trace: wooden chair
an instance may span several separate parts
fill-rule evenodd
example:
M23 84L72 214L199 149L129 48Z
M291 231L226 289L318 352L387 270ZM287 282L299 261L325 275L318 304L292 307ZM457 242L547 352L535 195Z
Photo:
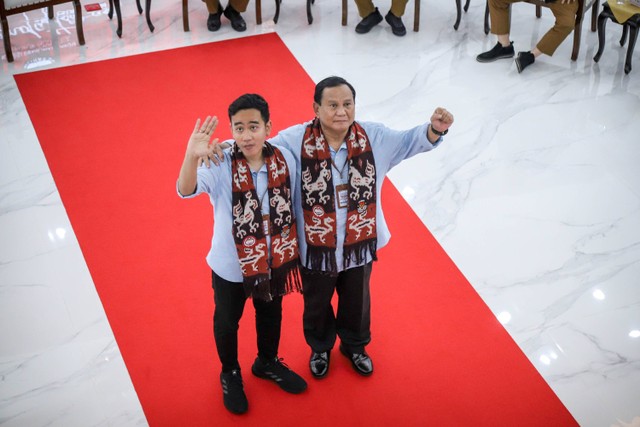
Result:
M413 31L418 33L419 29L420 9L420 0L414 0L414 20ZM348 0L342 0L342 26L347 26L348 8Z
M10 41L10 34L7 19L8 16L14 15L33 10L47 8L48 10L48 18L53 19L54 15L53 6L64 3L72 2L74 9L76 29L80 46L85 44L82 22L82 18L80 0L0 0L0 17L5 50L8 62L13 62L14 59L12 53Z
M573 33L573 48L571 58L575 62L577 59L580 48L581 35L582 25L586 11L591 8L592 12L591 21L591 31L596 32L597 19L599 6L598 0L578 0L578 10L576 14L575 26ZM536 17L541 18L541 7L547 7L547 4L542 0L524 0L524 2L532 4L536 6ZM485 34L488 34L490 30L489 19L489 11L488 0L486 3L484 29L485 27Z
M182 0L182 7L183 29L185 32L190 31L189 25L188 6L188 0ZM262 25L261 4L261 0L255 0L255 5L256 25ZM278 0L276 0L276 5L278 11L279 9Z

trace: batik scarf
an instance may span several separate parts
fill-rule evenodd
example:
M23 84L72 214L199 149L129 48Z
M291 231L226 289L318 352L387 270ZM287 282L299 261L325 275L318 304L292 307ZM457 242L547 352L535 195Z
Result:
M283 295L292 291L300 291L301 287L298 272L298 244L292 200L289 171L285 158L278 149L265 141L263 152L268 178L269 218L263 218L261 211L261 202L255 187L248 162L236 144L233 145L231 156L232 180L232 190L233 234L242 273L244 288L247 295L269 301L273 297ZM266 236L268 231L271 237L271 245L269 252Z
M308 246L306 264L311 269L338 273L335 253L337 244L335 198L332 174L332 161L328 143L323 135L319 119L315 118L307 127L304 134L301 155L302 205L303 209L305 238ZM348 154L347 217L346 232L344 244L344 269L353 263L360 266L365 260L368 253L372 260L376 260L377 237L376 232L376 170L373 154L366 131L355 121L350 127L346 139Z

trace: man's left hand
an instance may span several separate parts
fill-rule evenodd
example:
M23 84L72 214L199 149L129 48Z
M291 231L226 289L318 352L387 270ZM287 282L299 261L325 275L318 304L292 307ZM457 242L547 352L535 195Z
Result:
M442 133L446 132L453 123L454 119L453 115L444 108L439 107L435 109L435 110L430 120L430 126L428 127L427 136L428 140L433 144L439 139ZM440 134L434 133L436 132Z
M435 110L430 120L431 124L436 131L441 132L445 131L453 124L454 118L452 114L444 108L439 107L435 109Z

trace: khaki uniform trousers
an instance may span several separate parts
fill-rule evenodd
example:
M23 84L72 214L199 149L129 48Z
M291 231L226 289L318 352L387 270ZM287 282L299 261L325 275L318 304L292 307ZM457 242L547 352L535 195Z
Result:
M364 18L369 15L375 11L375 7L372 0L355 0L359 13L360 17ZM398 17L403 17L408 0L391 0L391 9L392 14Z
M575 21L578 8L577 0L571 3L563 4L558 0L556 3L549 3L548 5L556 19L554 26L546 33L538 43L536 47L544 54L551 56L559 46L575 28ZM491 21L491 32L497 35L510 34L510 7L512 3L516 3L523 0L489 0L489 4Z
M228 5L231 5L233 9L239 12L244 12L246 11L249 0L230 0ZM207 9L209 14L213 14L217 13L220 5L219 0L201 0L206 3Z

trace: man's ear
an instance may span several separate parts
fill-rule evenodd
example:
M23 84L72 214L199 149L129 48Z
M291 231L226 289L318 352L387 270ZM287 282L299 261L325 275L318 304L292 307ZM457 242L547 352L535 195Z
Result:
M270 119L265 125L266 131L266 135L269 136L272 128L272 123Z
M313 105L314 114L317 116L318 116L318 113L320 106L318 103L314 102Z

